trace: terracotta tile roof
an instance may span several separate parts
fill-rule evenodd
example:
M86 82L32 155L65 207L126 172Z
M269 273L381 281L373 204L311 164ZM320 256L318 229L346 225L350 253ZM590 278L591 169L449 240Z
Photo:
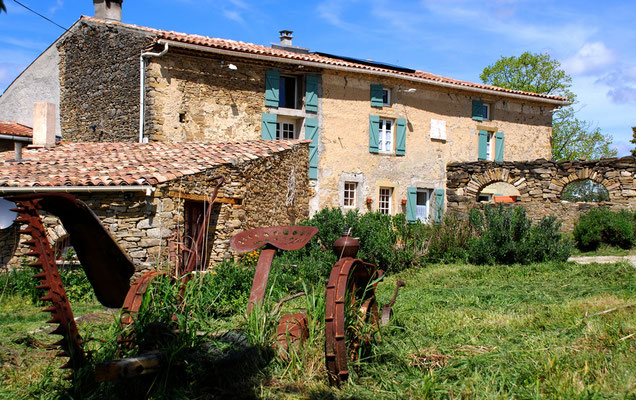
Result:
M28 137L32 138L33 135L32 128L12 121L0 121L0 134L24 137Z
M494 86L454 79L422 71L408 72L368 65L312 53L307 54L292 52L261 45L239 41L216 38L192 34L188 34L145 27L91 17L82 16L82 20L104 25L117 25L145 32L161 39L225 50L233 51L239 53L258 55L264 55L278 58L312 62L320 64L358 69L362 73L369 71L387 73L393 75L397 78L418 78L434 82L465 87L467 90L474 89L486 90L496 92L514 94L556 101L567 102L566 98L559 96L542 94L502 88Z
M225 143L167 143L163 142L143 143L62 143L52 148L27 149L23 151L23 162L11 162L14 155L12 151L0 153L0 187L69 186L155 185L222 165L238 163L269 156L310 141L304 140L266 141L265 140Z

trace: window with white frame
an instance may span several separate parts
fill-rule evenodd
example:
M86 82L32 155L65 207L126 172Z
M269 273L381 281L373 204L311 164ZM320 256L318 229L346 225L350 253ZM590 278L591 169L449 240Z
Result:
M379 194L378 211L383 214L391 215L391 203L392 193L393 189L389 187L381 187L379 190Z
M493 160L494 152L493 150L494 146L494 132L487 132L486 139L486 160Z
M416 196L416 218L422 222L426 222L430 219L431 215L431 205L433 189L422 189L418 188Z
M387 106L390 107L391 105L391 93L390 89L386 88L383 88L383 106Z
M378 151L381 153L393 153L393 120L379 118L379 136Z
M344 182L343 204L344 208L353 208L357 207L357 198L356 194L357 188L357 182Z
M483 114L482 114L484 122L485 121L490 121L490 105L485 103L483 105Z

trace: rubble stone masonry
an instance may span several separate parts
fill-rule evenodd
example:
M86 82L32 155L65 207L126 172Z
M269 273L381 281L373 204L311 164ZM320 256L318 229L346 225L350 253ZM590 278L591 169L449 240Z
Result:
M519 200L512 205L525 207L528 215L537 223L544 216L553 215L563 222L562 231L571 232L580 214L588 211L593 208L603 206L614 210L627 209L632 210L636 209L636 158L629 156L621 158L607 158L595 161L580 160L556 162L543 159L524 162L492 162L484 161L447 164L447 212L457 212L465 216L472 207L482 207L484 203L477 203L477 197L486 186L498 182L504 182L515 187L520 193ZM604 186L609 194L609 201L596 203L586 202L570 202L561 200L561 192L569 183L589 179Z
M139 122L139 58L142 50L153 42L151 36L119 26L89 23L83 20L73 34L65 36L58 44L60 59L59 69L60 83L60 120L64 141L97 141L106 142L127 141L134 142L138 141Z

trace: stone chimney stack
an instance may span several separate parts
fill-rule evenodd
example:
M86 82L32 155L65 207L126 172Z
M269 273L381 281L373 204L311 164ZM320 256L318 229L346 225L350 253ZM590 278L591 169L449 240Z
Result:
M33 125L33 138L32 145L35 147L55 147L56 131L56 104L45 102L34 102Z
M113 20L121 22L122 18L122 4L123 0L93 0L95 11L95 17L97 18Z
M280 38L280 44L286 46L292 46L293 31L287 30L281 30L280 32L279 30Z

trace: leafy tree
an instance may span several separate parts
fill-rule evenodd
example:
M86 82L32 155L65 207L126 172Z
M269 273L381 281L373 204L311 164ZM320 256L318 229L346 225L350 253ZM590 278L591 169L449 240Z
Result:
M526 52L518 57L502 57L495 63L485 68L480 76L482 82L500 87L531 92L562 96L568 99L574 104L577 96L571 91L572 81L571 77L562 70L559 61L551 58L549 54L534 54ZM596 159L603 157L613 157L618 153L611 147L612 137L601 132L600 128L592 126L589 122L576 118L574 105L555 110L553 117L552 158L557 161L581 158Z
M636 157L636 127L632 127L633 133L633 137L631 141L630 142L635 145L635 148L631 150L631 152L632 156Z
M3 0L0 0L0 12L4 11L5 12L6 12L6 8L4 4Z

